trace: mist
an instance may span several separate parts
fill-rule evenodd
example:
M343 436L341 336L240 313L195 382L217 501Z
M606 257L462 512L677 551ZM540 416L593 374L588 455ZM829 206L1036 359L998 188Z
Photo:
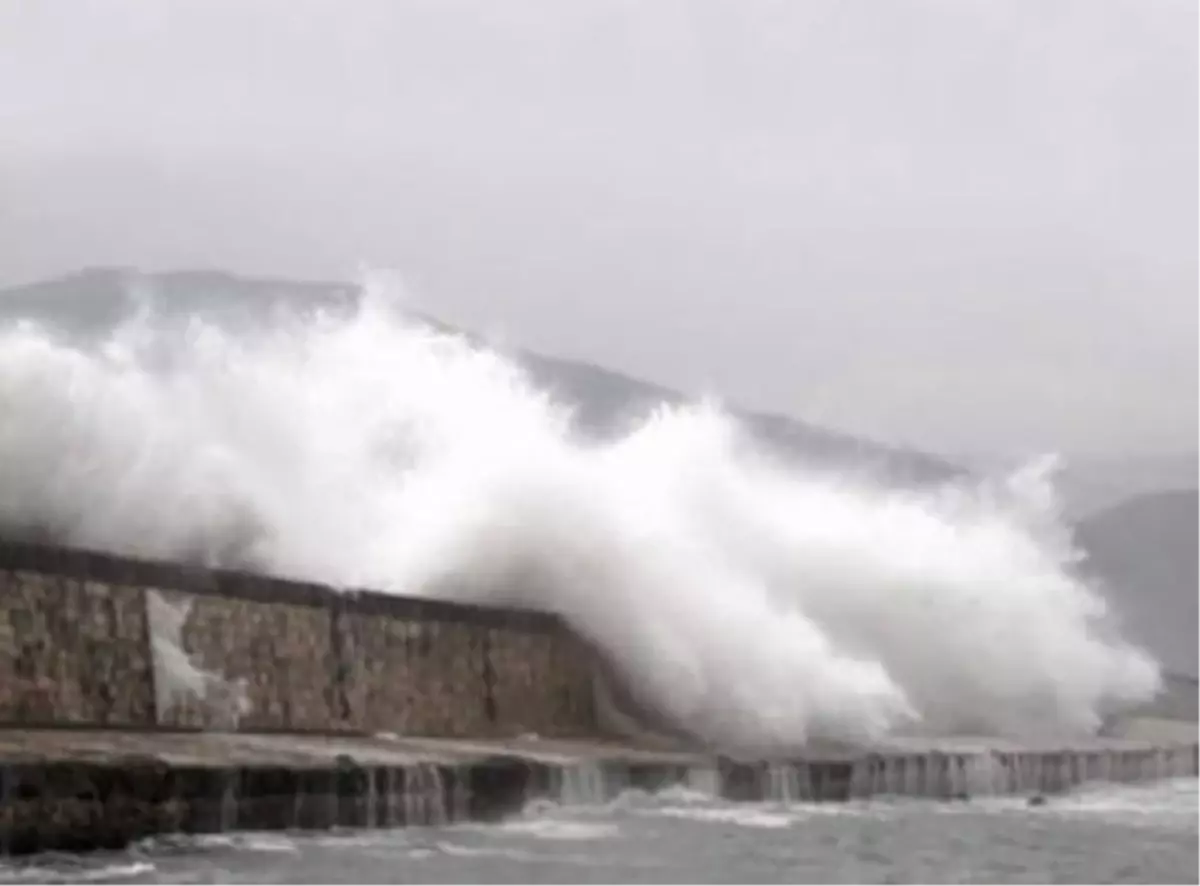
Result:
M1197 5L1183 0L928 0L808 2L355 2L54 2L0 6L0 282L16 283L92 265L224 269L286 277L353 278L362 265L397 267L413 282L423 310L450 323L550 353L585 359L696 394L715 392L733 401L931 452L1023 456L1052 451L1093 456L1195 451L1197 418Z
M1012 476L921 490L892 488L772 459L714 402L659 407L618 438L602 442L578 432L570 407L537 390L517 366L495 351L412 320L401 293L371 283L362 304L350 310L279 315L267 326L229 328L199 314L167 323L146 300L141 311L90 342L74 341L29 321L7 324L0 338L0 528L33 530L62 543L151 557L244 567L333 585L531 607L557 613L599 648L641 703L678 728L721 747L791 748L812 740L867 741L899 733L1073 736L1093 734L1108 715L1153 697L1160 679L1154 659L1124 642L1102 599L1077 575L1070 535L1059 522L1048 465L1034 464Z

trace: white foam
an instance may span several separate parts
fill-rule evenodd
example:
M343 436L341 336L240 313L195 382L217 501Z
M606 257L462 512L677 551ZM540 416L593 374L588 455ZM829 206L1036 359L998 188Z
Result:
M239 844L239 848L254 852L280 854L294 854L298 852L298 848L293 840L285 836L273 834L257 833L245 835L243 841Z
M653 799L678 804L694 804L707 803L719 798L719 794L714 784L712 790L694 788L682 785L675 785L663 789L653 795ZM639 792L642 797L649 796Z
M188 851L220 850L229 849L268 853L292 854L298 851L295 841L286 834L261 831L239 831L226 833L204 834L167 834L150 837L138 842L137 847L144 852L174 851L182 849Z
M1070 817L1092 817L1117 820L1130 826L1162 827L1168 818L1178 818L1194 828L1197 814L1197 779L1178 779L1143 785L1095 785L1083 790L1060 796L1051 797L1046 805L1038 809L1041 814Z
M720 744L794 746L811 737L871 741L899 727L1015 733L1090 733L1109 708L1151 697L1159 681L1155 664L1099 627L1104 605L1072 572L1073 553L1056 518L1044 476L1032 470L1003 483L904 493L777 463L758 448L712 403L660 409L618 440L601 444L580 439L569 412L538 391L504 357L399 318L377 291L357 313L280 323L268 331L235 335L201 322L170 330L143 316L87 350L26 326L0 331L0 523L36 522L74 543L152 556L253 564L279 573L342 585L532 605L560 613L607 652L642 697L669 719Z
M615 836L619 830L617 824L589 821L583 821L549 817L545 818L518 819L507 821L498 826L501 831L514 835L527 836L538 839L561 841L589 841L609 838Z
M734 806L700 807L694 806L661 806L654 810L653 814L668 817L708 823L732 824L743 827L767 829L777 829L789 827L795 820L793 816L785 812L768 810L761 807L746 804Z
M557 865L568 864L591 868L604 863L603 857L584 854L565 852L560 849L550 852L534 852L529 849L511 845L467 845L446 841L439 841L433 845L439 853L446 856L465 858L495 858L527 864L544 863L548 862ZM636 866L643 867L648 865L634 862Z
M61 868L39 865L0 865L0 882L9 883L95 883L113 881L125 881L152 873L157 869L152 863L134 862L91 867L80 865L65 866Z
M155 590L146 590L147 623L151 639L157 711L166 716L183 700L189 697L201 702L213 717L211 725L235 729L241 716L249 712L250 706L245 679L231 680L216 672L201 668L183 647L182 630L191 606L191 599L182 595L175 602Z

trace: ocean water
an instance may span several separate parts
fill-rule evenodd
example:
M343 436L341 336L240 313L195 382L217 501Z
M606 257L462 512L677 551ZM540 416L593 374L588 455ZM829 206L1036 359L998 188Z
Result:
M843 804L733 804L677 788L653 796L631 792L598 807L538 803L508 822L382 831L348 831L309 835L248 833L149 840L126 852L37 858L0 866L0 883L98 882L113 883L676 883L818 883L841 882L884 883L1197 883L1198 781L1182 779L1145 785L1093 786L1033 808L1022 797L988 798L954 804L902 799Z

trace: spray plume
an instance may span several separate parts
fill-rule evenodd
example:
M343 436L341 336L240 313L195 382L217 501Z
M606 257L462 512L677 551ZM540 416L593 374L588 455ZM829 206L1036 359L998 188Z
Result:
M1070 538L1058 521L1043 464L1003 481L906 491L781 462L762 450L714 403L659 408L622 437L599 443L575 432L570 410L534 388L515 363L484 347L405 318L385 292L370 289L352 310L292 315L248 333L199 318L168 324L145 310L89 344L65 339L26 321L0 331L0 525L41 527L68 543L139 555L237 565L343 586L532 606L557 612L604 651L638 696L674 723L715 743L740 746L796 745L813 738L862 741L897 731L1057 734L1092 733L1108 712L1152 697L1159 685L1157 665L1110 633L1103 601L1076 576Z

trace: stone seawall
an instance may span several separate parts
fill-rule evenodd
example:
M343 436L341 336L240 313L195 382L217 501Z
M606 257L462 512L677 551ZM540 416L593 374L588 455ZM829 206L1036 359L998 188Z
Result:
M0 543L0 726L69 726L345 733L390 733L438 737L499 737L533 733L549 737L594 736L598 731L592 696L593 655L558 619L541 613L470 606L363 591L344 591L256 575L148 562L76 550Z
M383 827L500 816L535 798L603 802L625 788L656 789L677 783L733 801L837 801L889 793L955 799L982 793L1052 792L1090 781L1125 781L1197 774L1197 746L1192 733L1145 720L1142 738L1109 736L1067 747L1008 745L988 739L896 739L872 748L807 747L785 760L740 760L679 750L687 739L644 732L654 715L605 685L606 664L553 616L329 588L234 572L197 569L71 550L0 543L0 854L116 846L149 834L247 828Z

